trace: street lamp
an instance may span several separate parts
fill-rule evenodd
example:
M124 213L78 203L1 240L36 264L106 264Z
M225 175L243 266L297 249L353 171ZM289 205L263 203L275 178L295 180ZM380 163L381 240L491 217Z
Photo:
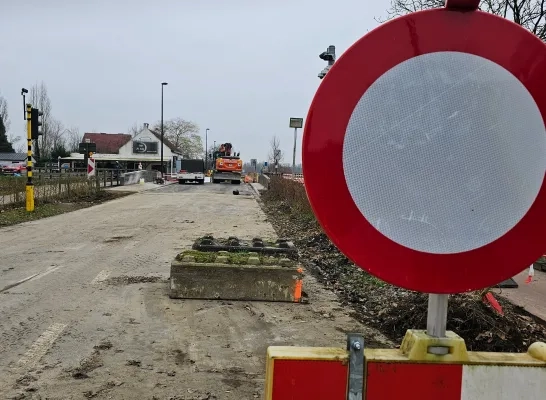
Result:
M205 169L208 170L208 134L209 128L206 128L205 137Z
M163 88L169 83L165 82L162 82L161 85L161 178L164 179L164 174L163 153L163 147L164 136L163 115Z
M322 53L318 56L323 60L328 62L328 63L327 67L322 70L318 75L319 79L323 79L327 73L331 68L334 64L336 59L335 50L335 46L331 45L330 45L325 52Z

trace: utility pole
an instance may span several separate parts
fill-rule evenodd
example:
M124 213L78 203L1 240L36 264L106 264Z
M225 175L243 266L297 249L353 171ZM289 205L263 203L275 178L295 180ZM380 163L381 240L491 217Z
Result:
M163 95L164 89L163 91L164 86L168 84L167 82L162 82L161 85L161 179L164 180L164 170L163 149L164 133L163 112L163 107L164 109L163 102Z
M26 88L22 88L21 90L21 94L23 98L23 102L24 118L25 122L27 119L26 100L25 95L26 93L27 95L28 91Z
M205 138L205 170L208 170L209 161L208 152L208 131L211 129L207 128L206 127Z

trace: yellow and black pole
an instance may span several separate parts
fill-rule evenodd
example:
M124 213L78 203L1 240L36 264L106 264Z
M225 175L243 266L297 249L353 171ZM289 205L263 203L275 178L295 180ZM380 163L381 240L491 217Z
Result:
M26 196L26 211L33 212L35 207L34 204L34 186L32 180L32 129L31 125L32 115L32 108L31 104L26 104L27 136L27 173Z

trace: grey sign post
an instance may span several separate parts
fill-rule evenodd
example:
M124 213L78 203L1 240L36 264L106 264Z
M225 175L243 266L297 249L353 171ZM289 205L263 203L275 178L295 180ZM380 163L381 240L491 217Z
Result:
M292 174L295 174L295 162L296 154L297 134L297 129L303 127L303 118L290 118L289 128L294 128L294 140L293 153L293 157Z

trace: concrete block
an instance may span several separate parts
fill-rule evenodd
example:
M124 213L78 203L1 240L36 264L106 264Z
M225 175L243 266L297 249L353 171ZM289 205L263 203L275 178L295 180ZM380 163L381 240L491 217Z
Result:
M292 262L290 259L286 258L282 258L279 260L279 264L282 266L289 266L293 263Z
M170 288L170 298L197 299L212 299L258 301L302 302L302 269L297 267L289 267L258 265L239 265L215 263L192 263L181 261L173 261L171 265Z
M286 239L280 239L275 242L264 241L262 238L254 238L251 240L244 240L231 235L228 239L216 238L210 235L206 236L198 239L194 243L192 247L193 250L212 252L226 251L233 252L255 252L263 254L270 254L277 255L288 254L297 255L297 250L292 242Z
M277 264L278 261L277 260L275 257L264 257L263 262L264 265L273 265Z
M251 265L260 265L260 261L259 257L253 256L255 257L250 256L252 257L249 257L247 263Z

